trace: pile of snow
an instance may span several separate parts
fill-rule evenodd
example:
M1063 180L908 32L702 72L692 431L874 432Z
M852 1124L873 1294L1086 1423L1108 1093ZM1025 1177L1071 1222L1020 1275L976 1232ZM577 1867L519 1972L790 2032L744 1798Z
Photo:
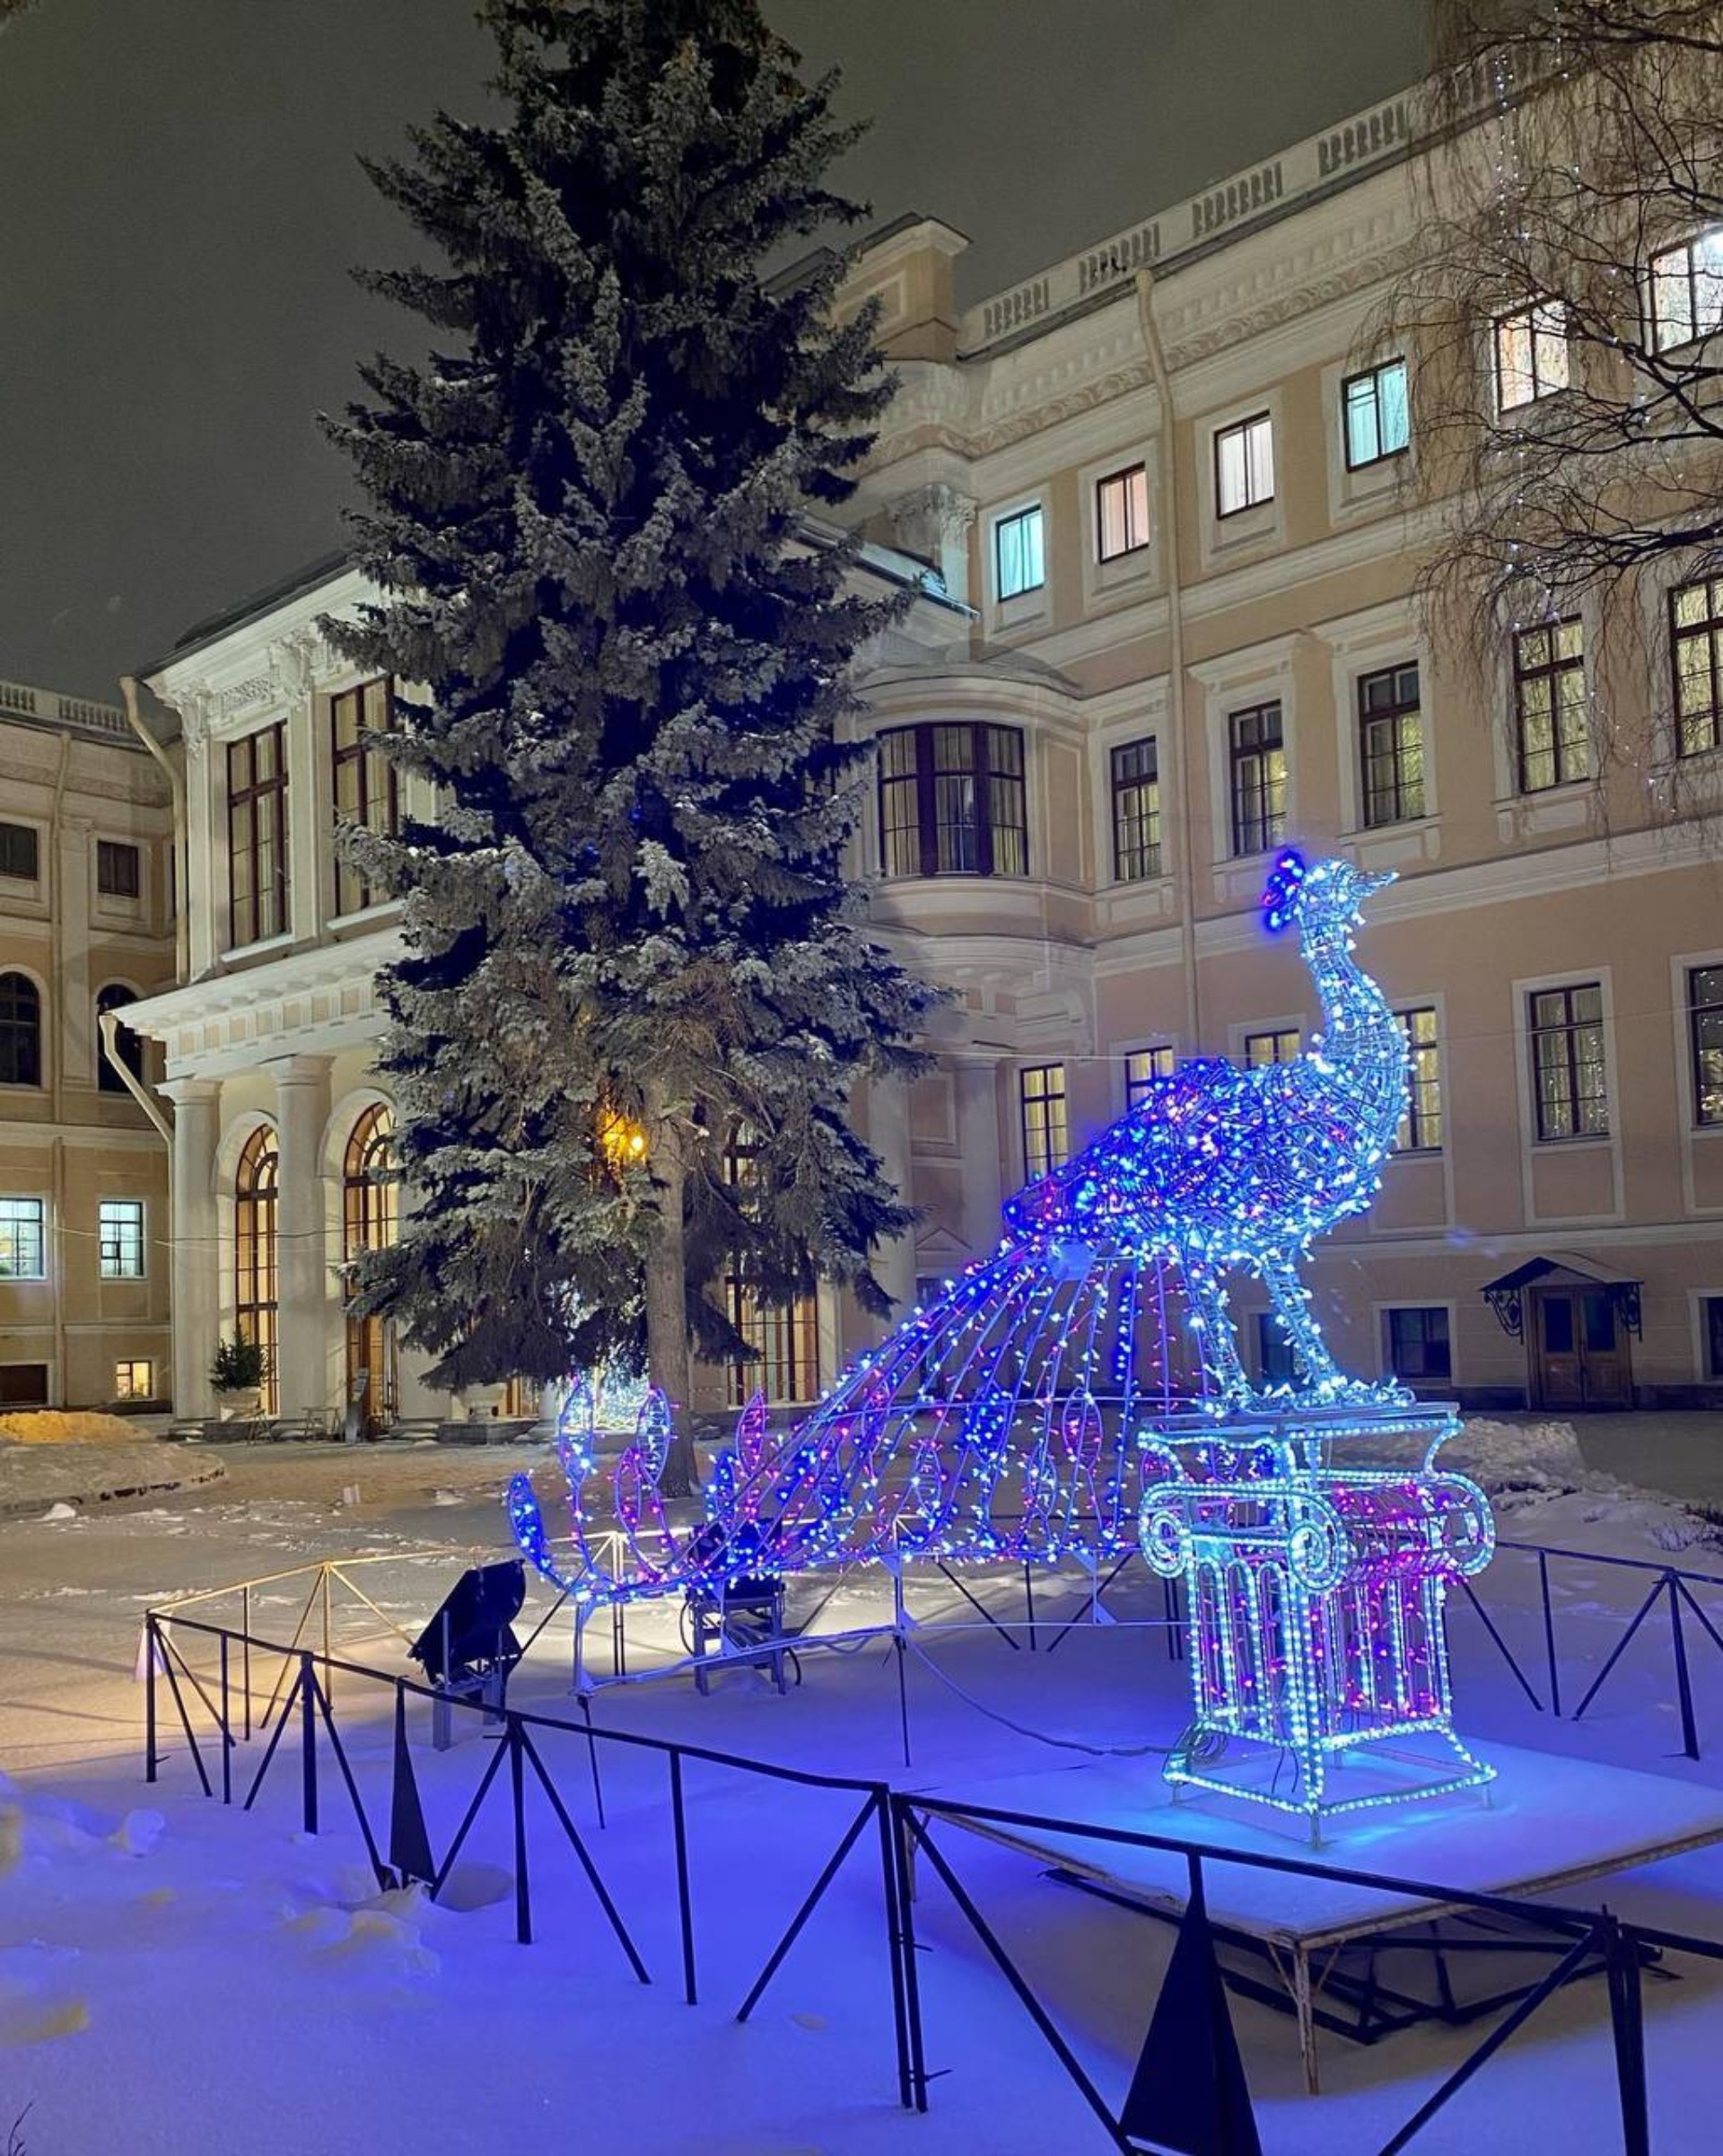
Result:
M1473 1477L1491 1497L1500 1534L1507 1538L1578 1547L1600 1554L1640 1556L1692 1553L1692 1568L1711 1569L1723 1542L1718 1522L1675 1500L1587 1468L1573 1424L1561 1421L1509 1424L1481 1417L1466 1419L1459 1436L1442 1450L1441 1463Z
M0 1416L0 1440L24 1444L39 1445L98 1443L135 1443L149 1433L127 1418L94 1411L37 1410L13 1411Z
M1586 1490L1614 1494L1625 1486L1585 1467L1574 1425L1565 1421L1509 1424L1484 1417L1467 1417L1458 1436L1443 1448L1440 1463L1471 1476L1495 1500L1522 1493L1558 1495Z

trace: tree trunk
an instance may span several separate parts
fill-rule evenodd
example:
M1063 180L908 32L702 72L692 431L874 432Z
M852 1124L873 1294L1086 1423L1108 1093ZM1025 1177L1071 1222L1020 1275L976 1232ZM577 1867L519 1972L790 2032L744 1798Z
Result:
M689 1337L687 1316L684 1195L686 1174L678 1134L660 1123L656 1129L651 1158L653 1177L660 1188L660 1222L644 1266L648 1371L651 1383L663 1392L672 1408L674 1433L659 1487L665 1497L691 1497L699 1481L697 1461L688 1425L690 1372Z

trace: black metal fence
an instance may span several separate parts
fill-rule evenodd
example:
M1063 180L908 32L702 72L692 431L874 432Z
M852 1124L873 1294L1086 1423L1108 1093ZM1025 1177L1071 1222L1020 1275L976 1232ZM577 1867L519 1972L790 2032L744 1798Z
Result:
M667 1881L673 1880L679 1984L687 2004L697 2005L701 1990L686 1770L697 1762L789 1791L836 1792L856 1801L848 1823L734 2011L740 2021L752 2015L841 1873L863 1866L876 1909L882 2004L888 2002L897 2101L925 2111L932 2080L917 1925L916 1871L925 1864L1115 2150L1168 2145L1224 2156L1254 2156L1260 2143L1207 1902L1218 1867L1240 1867L1360 1889L1534 1928L1557 1940L1547 1970L1378 2149L1378 2156L1396 2156L1562 1987L1591 1970L1605 1976L1622 2147L1628 2156L1649 2156L1649 2091L1640 1992L1641 1969L1661 1955L1723 1962L1723 1944L1622 1921L1604 1909L1561 1906L1325 1864L1308 1856L1217 1850L1194 1841L895 1791L887 1782L818 1773L693 1744L460 1698L448 1700L415 1679L302 1643L283 1644L197 1617L153 1611L144 1622L145 1777L159 1779L176 1731L205 1796L249 1810L297 1750L300 1821L309 1834L323 1829L330 1788L352 1816L380 1889L419 1880L437 1897L498 1784L507 1791L516 1940L534 1940L534 1873L528 1794L536 1784L634 1979L648 1984L651 1972L564 1789L545 1758L550 1735L582 1748L598 1830L606 1831L606 1760L620 1754L662 1760ZM1033 1846L1038 1838L1170 1854L1184 1866L1183 1915L1135 2073L1122 2097L1109 2097L1084 2064L954 1862L949 1841L958 1830ZM499 1738L441 1855L432 1845L407 1734L410 1699L487 1719ZM338 1678L342 1698L392 1699L394 1732L386 1819L367 1807L334 1704ZM255 1701L272 1664L277 1670L261 1714ZM1644 1608L1670 1592L1660 1575Z

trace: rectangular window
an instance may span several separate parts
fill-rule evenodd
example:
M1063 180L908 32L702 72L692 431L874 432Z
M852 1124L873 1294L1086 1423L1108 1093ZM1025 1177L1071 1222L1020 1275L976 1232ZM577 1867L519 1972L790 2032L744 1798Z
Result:
M104 1279L139 1279L144 1277L144 1205L140 1200L105 1200L100 1202L98 1223L100 1276Z
M1147 466L1141 462L1101 479L1097 485L1098 557L1103 563L1146 548L1149 543L1149 503Z
M1358 469L1402 454L1409 445L1410 427L1407 364L1404 359L1394 359L1343 381L1342 399L1347 469Z
M1569 618L1519 631L1513 638L1513 653L1519 791L1531 793L1587 777L1591 767L1582 626L1579 618Z
M1439 1151L1443 1144L1443 1121L1440 1091L1437 1013L1434 1008L1424 1007L1399 1011L1395 1015L1406 1038L1409 1058L1409 1109L1396 1136L1396 1148L1402 1151Z
M799 1295L789 1306L766 1307L743 1281L733 1276L727 1282L730 1321L755 1352L754 1357L734 1361L730 1367L731 1406L742 1407L757 1389L771 1404L800 1404L813 1401L819 1394L817 1301L812 1294Z
M0 821L0 876L32 881L38 879L39 872L39 835L35 828Z
M126 1359L115 1363L113 1397L116 1400L147 1399L154 1398L154 1364L148 1359Z
M1296 1060L1300 1051L1301 1032L1297 1029L1284 1029L1246 1035L1244 1042L1244 1061L1247 1068L1263 1068L1289 1064Z
M1392 1373L1412 1386L1449 1382L1452 1366L1448 1311L1445 1307L1413 1306L1390 1309L1384 1312L1389 1367Z
M134 899L140 896L140 853L137 846L99 839L97 843L97 888L100 894Z
M0 1407L46 1407L48 1399L48 1366L44 1363L0 1363Z
M1125 1106L1128 1113L1150 1097L1157 1082L1170 1076L1176 1066L1175 1049L1169 1045L1160 1045L1128 1055L1125 1059Z
M46 1201L39 1198L0 1198L0 1279L39 1280L46 1279Z
M961 874L1024 876L1028 871L1023 738L1015 728L963 723L926 725L890 730L879 736L879 792L883 872L889 877Z
M227 767L230 886L230 947L237 948L283 933L287 926L288 865L286 812L285 728L279 723L227 746Z
M1601 986L1596 983L1535 991L1529 997L1536 1134L1540 1142L1608 1135L1609 1125Z
M1703 232L1652 258L1650 267L1652 322L1655 347L1662 352L1709 337L1723 326L1723 225Z
M1367 827L1375 828L1421 818L1426 811L1419 666L1411 662L1361 676L1358 684L1363 820Z
M1565 314L1559 301L1543 301L1497 319L1493 326L1495 387L1498 409L1506 413L1566 389L1570 380Z
M1723 1380L1723 1296L1704 1297L1701 1315L1704 1331L1705 1376L1711 1380Z
M1671 593L1671 641L1677 752L1684 757L1701 754L1723 745L1723 577L1711 577L1684 585Z
M1064 1065L1054 1065L1027 1068L1019 1074L1019 1095L1025 1180L1031 1183L1064 1164L1070 1156Z
M1267 1387L1292 1386L1297 1380L1297 1357L1278 1314L1271 1310L1255 1313L1255 1327L1258 1366L1261 1382Z
M1688 1009L1695 1122L1701 1126L1723 1126L1723 965L1691 968L1688 975Z
M1273 702L1231 714L1229 720L1232 850L1236 856L1261 854L1282 841L1286 825L1286 768L1281 704Z
M995 584L998 600L1002 602L1042 587L1045 580L1044 511L1038 504L1000 519L994 526Z
M1111 775L1115 881L1134 882L1161 874L1161 820L1157 741L1151 737L1111 750Z
M1275 489L1272 416L1263 413L1220 430L1214 435L1215 494L1218 514L1224 518L1273 500Z
M380 836L393 837L398 829L398 786L397 768L376 744L376 738L394 730L393 680L386 676L331 697L330 710L333 802L337 824L356 826ZM372 905L380 895L356 871L337 857L335 905L337 916L355 912Z

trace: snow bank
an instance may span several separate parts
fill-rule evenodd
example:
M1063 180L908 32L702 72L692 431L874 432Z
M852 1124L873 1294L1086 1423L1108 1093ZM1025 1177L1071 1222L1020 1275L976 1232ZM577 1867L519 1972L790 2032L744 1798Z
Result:
M1723 1563L1723 1536L1717 1522L1677 1501L1587 1468L1573 1424L1561 1421L1508 1424L1481 1417L1467 1419L1459 1436L1442 1450L1442 1462L1474 1477L1491 1498L1500 1534L1507 1538L1622 1556L1684 1556L1692 1569L1712 1570Z

